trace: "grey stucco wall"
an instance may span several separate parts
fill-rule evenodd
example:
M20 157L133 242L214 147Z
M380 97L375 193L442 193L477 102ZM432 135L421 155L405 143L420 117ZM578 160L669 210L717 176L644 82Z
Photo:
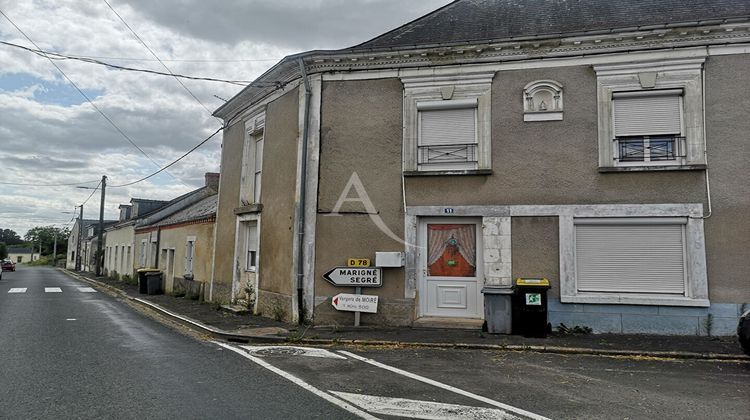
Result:
M213 281L213 293L212 300L218 302L228 302L231 297L231 290L233 277L235 237L236 233L234 209L239 205L239 196L244 137L244 125L240 122L230 127L224 131L222 146L221 172L215 232L216 238L214 252Z
M512 249L512 278L537 278L541 277L549 279L551 287L548 296L559 296L559 226L557 217L513 217L511 221Z
M703 171L668 171L600 173L598 167L596 76L589 66L497 72L492 87L492 176L421 176L405 178L408 206L578 204L706 203L706 186ZM747 164L748 148L746 132L750 132L750 119L745 116L750 104L747 88L750 84L750 55L708 57L706 67L707 94L706 103L709 164L712 184L714 213L705 223L710 298L713 303L740 303L750 301L748 248L750 244L750 183L744 175ZM398 79L380 80L325 82L323 91L321 168L319 212L331 211L352 172L356 170L382 218L400 236L404 230L401 203L402 85ZM318 221L316 276L316 296L328 296L340 291L317 279L330 267L343 263L352 251L372 255L377 250L403 250L403 246L385 237L366 216L321 217ZM558 295L557 222L548 219L535 221L513 220L513 276L549 275L555 284L551 295ZM564 86L565 113L563 121L523 122L522 89L528 82L552 78ZM402 299L398 288L387 283L404 283L403 274L386 274L386 287L377 293L387 298ZM359 239L383 237L383 242L362 248ZM545 237L545 245L540 249L533 239L538 236ZM333 220L356 217L359 223L344 223ZM361 206L351 205L342 209L362 211Z
M750 217L750 177L748 171L750 164L750 121L748 114L750 101L750 54L712 57L706 63L706 99L708 159L713 208L713 214L705 223L707 260L710 298L712 302L735 303L750 302Z
M269 104L266 111L266 123L264 135L262 184L260 201L263 205L260 228L259 295L259 306L265 307L263 291L285 296L291 296L293 288L292 272L293 232L295 205L295 190L297 174L298 123L299 107L299 91L293 90ZM291 298L286 309L291 314Z
M402 114L401 84L398 79L324 83L322 91L321 130L321 157L316 247L315 284L316 306L315 323L351 323L354 315L336 311L331 307L330 297L339 293L352 293L354 289L334 287L321 278L331 267L345 265L348 257L370 258L374 261L376 251L403 251L403 245L389 237L378 229L367 214L351 214L366 211L361 203L349 203L341 207L339 217L330 214L353 173L357 173L370 199L385 223L397 235L403 237L404 217L401 196L401 124ZM384 268L383 287L374 292L381 296L379 314L363 314L361 323L373 323L405 324L411 321L412 306L409 301L404 302L404 269ZM352 190L348 197L354 198L357 194Z

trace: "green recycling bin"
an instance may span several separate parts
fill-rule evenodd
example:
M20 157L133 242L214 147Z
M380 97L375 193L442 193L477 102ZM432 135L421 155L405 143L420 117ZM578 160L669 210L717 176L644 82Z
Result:
M513 314L512 319L512 326L513 334L522 335L526 337L537 337L542 338L546 337L549 330L547 316L547 292L550 288L549 280L545 278L517 278L514 283L514 291L512 307Z

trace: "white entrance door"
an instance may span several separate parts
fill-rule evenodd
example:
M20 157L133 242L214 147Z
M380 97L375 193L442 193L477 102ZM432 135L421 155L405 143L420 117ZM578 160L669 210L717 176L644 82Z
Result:
M427 218L420 220L419 231L419 274L420 316L439 317L483 318L483 302L481 294L481 287L483 276L481 225L481 219L445 217L446 218Z

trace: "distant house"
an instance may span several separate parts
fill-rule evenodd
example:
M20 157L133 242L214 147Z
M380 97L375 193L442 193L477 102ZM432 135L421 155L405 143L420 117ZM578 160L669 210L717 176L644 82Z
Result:
M144 232L141 228L145 226L150 226L212 195L216 194L218 186L218 174L206 173L204 186L169 201L162 201L138 199L132 199L130 205L120 205L120 221L106 229L104 274L113 277L119 277L126 275L134 277L137 268L157 268L159 261L159 243L158 230L152 230L148 229Z
M203 297L207 291L205 287L210 281L214 241L214 228L218 195L214 189L214 193L191 205L170 215L159 221L136 228L136 243L145 243L150 238L157 237L156 247L159 251L158 261L152 261L153 265L163 271L165 281L164 286L167 293L175 292L188 294L198 297Z
M66 260L66 269L76 269L86 271L92 271L95 264L94 253L92 250L96 251L96 236L98 231L99 219L76 219L68 238L68 242ZM104 220L105 227L117 222L112 220ZM93 248L91 243L92 239L94 243Z
M39 258L39 254L34 252L32 248L8 248L8 259L16 263L26 263L34 261Z

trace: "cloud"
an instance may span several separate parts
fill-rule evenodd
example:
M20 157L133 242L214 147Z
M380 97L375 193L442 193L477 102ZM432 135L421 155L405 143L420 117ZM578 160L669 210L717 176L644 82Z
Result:
M11 47L0 46L0 157L0 182L48 184L90 181L107 174L111 186L140 179L183 154L218 128L221 123L209 114L242 89L238 86L224 83L182 80L200 104L172 77L115 70L96 65L67 60L55 60L55 64L90 98L90 104L46 58ZM197 1L110 0L113 7L174 73L234 80L253 80L286 55L309 49L340 48L359 43L446 4L448 0L405 1L392 0L264 1L230 0L219 2ZM89 56L120 65L160 71L166 71L103 2L83 2L79 0L49 0L21 1L0 0L0 7L40 48L65 54ZM85 201L91 191L72 187L35 187L0 185L0 228L10 228L22 235L29 227L68 222L71 216L62 213ZM107 189L106 218L117 218L117 206L134 196L156 199L171 199L203 185L203 173L219 170L221 138L220 134L167 172L130 187ZM16 28L0 17L0 40L34 47ZM99 197L92 197L85 207L85 217L98 216ZM123 132L157 163L143 156L118 130Z

